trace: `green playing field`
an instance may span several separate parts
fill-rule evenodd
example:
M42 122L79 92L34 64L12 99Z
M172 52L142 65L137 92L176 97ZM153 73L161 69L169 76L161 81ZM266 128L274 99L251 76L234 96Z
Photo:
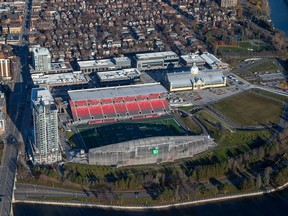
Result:
M163 136L176 136L185 135L185 131L173 117L164 117L160 118L148 119L142 120L124 121L111 124L106 124L88 125L76 126L85 144L88 149L107 145L112 144L138 139L150 137Z

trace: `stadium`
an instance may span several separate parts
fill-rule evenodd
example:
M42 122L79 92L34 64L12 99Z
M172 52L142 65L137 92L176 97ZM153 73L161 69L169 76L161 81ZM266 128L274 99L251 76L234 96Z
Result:
M70 99L70 106L74 122L79 122L92 124L103 123L109 123L127 119L137 119L158 117L169 112L169 106L166 100L166 89L158 83L150 83L152 84L130 85L113 87L99 88L80 90L68 91Z
M166 89L158 83L111 87L69 91L71 112L74 120L75 131L79 136L83 146L88 153L88 160L89 164L117 166L138 165L152 163L159 163L193 156L215 146L214 140L206 136L187 136L185 127L181 126L171 114L169 105L166 99L167 93Z

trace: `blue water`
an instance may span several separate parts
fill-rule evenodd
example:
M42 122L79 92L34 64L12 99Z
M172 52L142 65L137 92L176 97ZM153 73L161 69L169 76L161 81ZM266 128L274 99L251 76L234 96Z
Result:
M270 10L271 14L270 14L272 22L275 27L276 28L282 31L288 36L288 1L286 0L269 0Z

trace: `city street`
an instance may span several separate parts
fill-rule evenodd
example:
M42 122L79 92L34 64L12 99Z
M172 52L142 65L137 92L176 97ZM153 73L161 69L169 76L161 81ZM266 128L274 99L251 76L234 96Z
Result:
M17 166L18 154L19 146L23 143L22 136L23 136L21 128L22 122L26 121L27 115L23 120L23 114L28 107L25 105L22 112L20 108L24 104L26 104L26 91L27 87L26 84L29 76L29 72L25 70L24 66L28 55L28 47L26 46L28 42L28 35L30 23L29 14L30 9L31 11L31 5L32 3L27 0L26 2L23 23L22 27L22 31L20 35L20 42L19 46L14 47L16 55L20 57L20 63L15 67L21 69L14 74L14 84L11 90L11 93L7 99L7 111L8 115L7 126L6 142L1 163L0 172L0 194L1 198L0 207L0 216L10 216L12 213L12 207L14 184ZM24 128L28 129L27 124Z

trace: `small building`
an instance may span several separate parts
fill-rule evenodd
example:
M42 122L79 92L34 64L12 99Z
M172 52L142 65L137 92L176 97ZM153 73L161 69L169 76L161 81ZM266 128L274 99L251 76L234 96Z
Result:
M132 84L136 81L140 80L140 78L141 74L139 70L135 68L131 68L129 69L125 69L112 71L98 72L96 74L97 78L99 82L100 86L114 86L121 85Z
M204 59L200 57L198 53L191 53L189 54L180 56L180 58L179 62L182 66L187 67L192 67L194 63L195 63L197 67L202 68L204 67L205 63L206 63Z
M0 53L0 77L4 78L2 79L10 80L12 78L11 67L11 60L6 56L2 53Z
M169 51L165 51L167 52L144 53L140 54L136 54L132 62L132 66L137 68L138 70L143 71L147 70L164 69L169 69L179 67L179 57L175 52Z
M165 79L165 84L167 88L170 92L180 91L191 90L198 90L208 88L222 87L226 86L226 78L224 75L222 70L199 70L195 63L194 64L190 71L177 72L173 73L167 73Z
M32 60L33 66L36 72L37 71L46 71L51 70L51 55L48 49L43 47L33 47L32 50Z
M228 64L223 62L220 60L215 56L210 53L206 52L205 52L200 55L202 59L206 62L206 67L210 68L211 69L227 69L229 65Z

